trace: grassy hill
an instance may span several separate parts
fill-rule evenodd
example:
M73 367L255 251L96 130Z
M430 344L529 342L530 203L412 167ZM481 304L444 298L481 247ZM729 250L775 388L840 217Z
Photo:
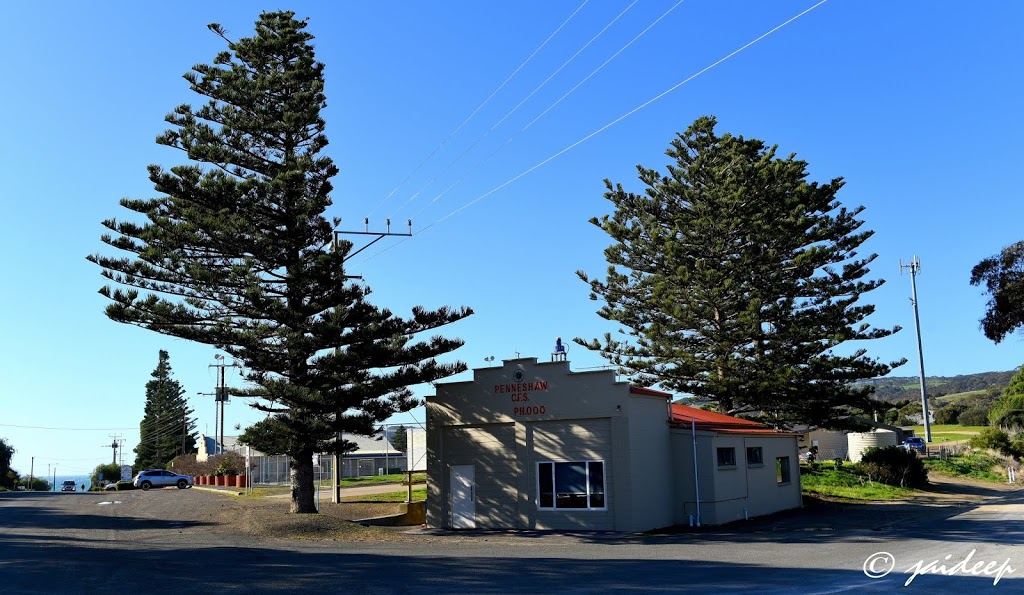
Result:
M992 388L1003 388L1008 385L1011 378L1018 370L999 372L987 372L949 377L933 376L925 376L926 386L930 400L942 398L964 398L967 394L985 391ZM884 401L893 402L909 399L920 399L919 381L918 377L887 377L865 381L861 384L867 384L875 387L875 398Z

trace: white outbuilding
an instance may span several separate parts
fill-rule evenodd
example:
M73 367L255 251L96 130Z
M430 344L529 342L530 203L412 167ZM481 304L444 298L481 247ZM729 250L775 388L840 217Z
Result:
M427 465L428 479L427 524L432 527L642 531L686 523L719 524L801 506L797 436L754 422L670 403L670 394L617 381L612 370L572 372L567 361L538 362L536 358L505 360L500 366L475 369L472 381L436 384L436 395L427 397Z

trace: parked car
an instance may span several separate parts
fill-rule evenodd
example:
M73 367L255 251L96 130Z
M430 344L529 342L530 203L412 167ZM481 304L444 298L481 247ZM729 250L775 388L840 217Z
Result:
M133 485L138 488L145 490L155 487L164 487L175 486L180 489L184 489L193 486L193 479L191 476L181 475L162 469L143 470L133 478Z
M912 450L922 454L927 453L927 448L925 440L921 437L912 436L905 439L901 447L907 450Z
M62 492L69 491L73 492L77 491L77 485L75 481L71 480L67 480L62 483L61 490Z

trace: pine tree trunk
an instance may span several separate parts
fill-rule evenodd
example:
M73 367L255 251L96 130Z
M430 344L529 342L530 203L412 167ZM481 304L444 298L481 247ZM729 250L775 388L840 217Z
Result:
M317 513L313 473L312 454L307 452L291 458L290 468L291 490L291 500L290 513Z

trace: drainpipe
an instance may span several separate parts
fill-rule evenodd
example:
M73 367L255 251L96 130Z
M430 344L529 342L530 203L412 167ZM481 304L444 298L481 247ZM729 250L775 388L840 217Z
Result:
M698 462L697 451L697 444L695 432L695 418L691 416L691 431L693 444L694 466L695 491L696 499L696 522L698 527L701 527L699 486L699 480L697 462Z

